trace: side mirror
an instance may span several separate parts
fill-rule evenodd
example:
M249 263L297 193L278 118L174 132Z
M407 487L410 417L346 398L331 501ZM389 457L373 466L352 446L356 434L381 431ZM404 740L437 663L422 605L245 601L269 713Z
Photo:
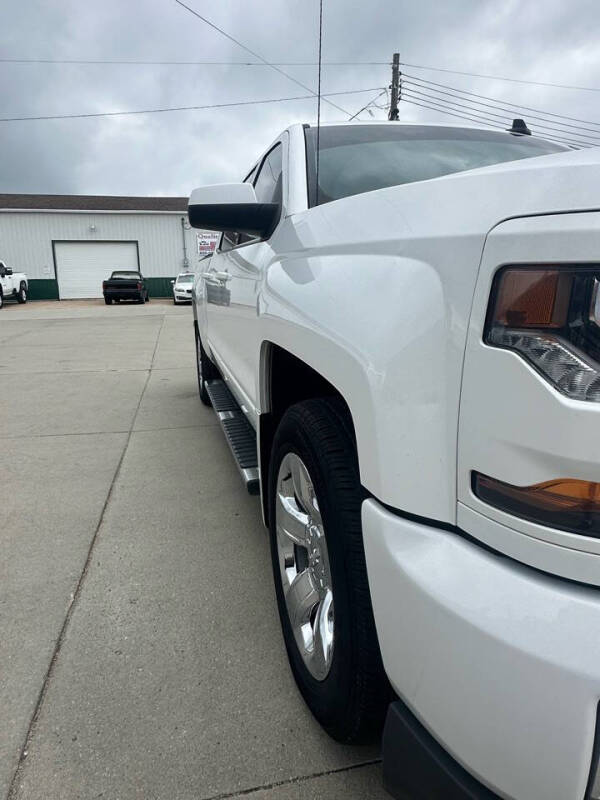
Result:
M173 285L175 284L175 280L171 280L170 282L172 286Z
M188 215L190 225L196 228L249 234L253 236L266 237L272 232L278 219L280 210L279 205L272 203L258 203L253 186L247 183L232 183L215 185L198 188L193 191L189 200Z
M5 272L6 275L12 275L13 273L13 269L9 267L6 267Z

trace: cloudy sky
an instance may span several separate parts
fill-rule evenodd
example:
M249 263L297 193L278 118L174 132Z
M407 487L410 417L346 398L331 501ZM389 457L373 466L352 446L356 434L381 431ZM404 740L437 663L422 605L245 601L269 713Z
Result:
M1 164L0 192L185 195L198 184L240 179L258 155L288 123L316 121L316 101L298 100L267 105L110 118L16 122L0 122ZM410 63L545 82L600 87L600 1L592 0L386 0L355 1L324 0L323 61L387 61L396 49ZM5 0L0 7L0 58L226 61L251 61L249 54L171 0L107 0L92 4L74 0ZM116 111L292 97L307 92L266 66L191 66L32 64L0 63L0 117ZM319 0L185 0L192 7L271 62L316 61ZM563 90L403 68L411 74L503 100L584 119L600 121L600 92ZM391 76L387 65L324 66L323 92L346 92L387 86ZM407 121L453 121L438 113L402 103L401 118ZM331 98L352 114L371 99L375 92ZM316 87L316 66L281 67L308 86ZM323 120L342 119L344 115L324 103ZM374 109L375 117L384 118L385 111Z

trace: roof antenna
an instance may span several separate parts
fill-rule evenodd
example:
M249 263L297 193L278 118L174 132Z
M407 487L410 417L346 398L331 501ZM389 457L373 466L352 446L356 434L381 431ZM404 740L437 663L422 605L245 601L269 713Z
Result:
M316 192L315 205L319 205L319 176L320 154L320 125L321 103L321 79L322 57L322 38L323 16L323 0L319 0L319 37L318 60L318 89L317 96L318 100L317 105L317 123L316 146Z
M519 118L513 119L511 128L507 129L511 134L526 135L532 135L532 133L523 119Z

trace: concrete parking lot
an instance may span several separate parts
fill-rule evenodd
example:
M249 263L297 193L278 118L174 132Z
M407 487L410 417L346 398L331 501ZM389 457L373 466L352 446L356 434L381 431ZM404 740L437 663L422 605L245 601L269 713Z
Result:
M0 550L0 797L25 800L69 800L73 798L168 800L223 800L227 798L384 798L378 749L343 747L328 739L303 705L287 666L274 599L266 533L261 523L258 499L246 494L213 412L201 406L196 390L191 309L156 300L147 305L104 306L95 301L7 305L0 312Z

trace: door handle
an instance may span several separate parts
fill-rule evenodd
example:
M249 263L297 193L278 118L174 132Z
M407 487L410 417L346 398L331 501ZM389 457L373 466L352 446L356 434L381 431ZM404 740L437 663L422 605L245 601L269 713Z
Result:
M228 281L232 278L229 273L224 271L213 271L211 272L206 272L202 273L202 277L209 282L218 282L223 283Z

